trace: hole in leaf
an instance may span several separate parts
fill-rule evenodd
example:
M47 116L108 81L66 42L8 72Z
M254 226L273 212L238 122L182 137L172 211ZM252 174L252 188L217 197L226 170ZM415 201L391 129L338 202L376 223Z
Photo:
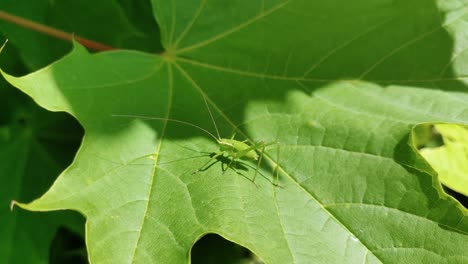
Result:
M86 248L84 240L81 236L63 227L60 227L57 232L51 244L50 248L50 252L49 263L53 264L66 263L72 263L81 264L88 263L87 258Z
M450 189L447 193L451 194L466 206L468 191L468 127L454 124L436 124L434 125L422 125L415 128L414 138L417 146L421 154L438 174L439 181L443 184L446 189Z
M207 234L195 243L191 252L191 263L196 264L216 264L220 263L231 264L239 264L243 263L258 264L263 263L258 257L249 250L237 244L227 240L216 234Z

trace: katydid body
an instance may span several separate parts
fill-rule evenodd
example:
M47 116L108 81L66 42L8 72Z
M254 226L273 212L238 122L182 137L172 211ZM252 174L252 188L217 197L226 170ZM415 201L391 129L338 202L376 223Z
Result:
M258 155L255 150L254 148L253 148L249 145L241 141L240 141L233 139L226 139L222 138L218 140L219 147L220 145L220 150L226 152L231 157L235 159L244 157L247 159L258 160Z

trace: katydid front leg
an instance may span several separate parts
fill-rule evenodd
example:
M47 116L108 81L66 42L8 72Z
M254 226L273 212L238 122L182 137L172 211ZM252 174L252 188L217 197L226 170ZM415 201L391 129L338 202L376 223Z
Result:
M191 174L195 174L202 171L206 170L206 168L205 168L211 161L215 160L219 157L224 154L224 151L221 151L217 153L213 156L203 165L198 169Z

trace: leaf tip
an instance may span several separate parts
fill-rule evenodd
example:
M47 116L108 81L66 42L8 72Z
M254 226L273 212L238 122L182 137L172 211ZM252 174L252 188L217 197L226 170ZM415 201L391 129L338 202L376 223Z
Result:
M0 48L0 54L8 42L8 39L6 39L2 46Z
M13 200L10 202L10 211L13 211L15 204L16 206L17 201Z

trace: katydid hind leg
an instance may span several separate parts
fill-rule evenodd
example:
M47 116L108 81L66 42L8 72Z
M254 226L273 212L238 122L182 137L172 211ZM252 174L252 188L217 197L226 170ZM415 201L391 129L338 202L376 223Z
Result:
M278 143L277 148L277 162L276 160L273 172L274 182L275 180L276 178L276 184L275 182L272 183L276 186L279 186L279 170L280 152L280 146Z
M258 173L258 171L260 167L261 161L263 157L264 151L266 146L264 145L263 144L262 149L259 156L257 164L255 171L255 173L252 181L255 183L255 180Z

